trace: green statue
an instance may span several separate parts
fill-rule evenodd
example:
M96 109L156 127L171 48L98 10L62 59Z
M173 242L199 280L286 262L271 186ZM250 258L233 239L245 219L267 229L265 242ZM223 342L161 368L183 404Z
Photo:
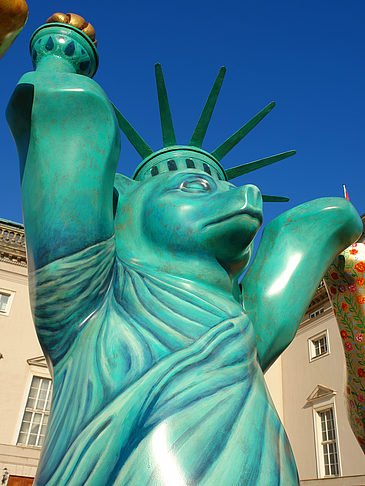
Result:
M51 415L35 484L60 486L103 485L293 486L299 484L294 458L286 435L266 387L263 373L290 343L322 277L335 255L355 241L362 231L361 220L348 200L336 198L318 199L289 210L267 225L255 258L240 284L238 279L250 261L254 237L262 222L262 202L286 199L262 195L254 185L236 187L227 180L294 154L289 152L224 171L220 159L254 127L273 107L271 103L211 154L200 148L226 71L221 69L188 146L177 145L160 65L156 69L164 148L155 153L110 102L100 86L91 79L97 67L97 52L91 39L68 21L40 26L31 40L31 53L36 71L23 75L8 105L7 118L17 144L21 167L22 193L30 276L31 299L38 336L53 372L54 391ZM120 149L119 125L143 158L132 179L115 173Z

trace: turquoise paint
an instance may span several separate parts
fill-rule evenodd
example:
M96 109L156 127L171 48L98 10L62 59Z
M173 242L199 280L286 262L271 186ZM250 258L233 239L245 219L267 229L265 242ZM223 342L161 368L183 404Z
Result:
M58 41L57 55L45 47L36 52L36 71L23 75L8 106L7 117L23 163L22 194L29 266L31 300L38 337L53 370L54 392L49 426L36 481L37 485L219 485L299 485L295 463L288 441L264 383L263 372L290 343L319 282L335 255L354 241L362 231L361 219L348 201L336 198L317 199L285 212L266 226L256 257L239 287L238 278L249 263L253 239L262 222L262 198L258 188L249 184L239 188L196 167L165 172L152 177L131 180L115 172L120 150L120 138L115 111L102 89L79 69L78 58L64 54ZM42 46L59 35L64 26L53 26L38 31ZM86 38L71 28L76 53ZM90 65L96 66L96 50L88 40ZM178 147L181 159L193 157L191 148ZM31 116L23 110L24 98L32 103Z

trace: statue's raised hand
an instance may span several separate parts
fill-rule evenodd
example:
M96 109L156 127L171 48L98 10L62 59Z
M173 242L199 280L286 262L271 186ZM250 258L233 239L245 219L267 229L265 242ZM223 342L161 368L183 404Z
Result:
M77 14L71 13L63 14L65 13L55 13L50 17L48 18L47 23L62 23L70 25L80 30L90 38L93 42L95 46L97 46L97 42L95 38L95 30L91 24L87 22L84 18Z

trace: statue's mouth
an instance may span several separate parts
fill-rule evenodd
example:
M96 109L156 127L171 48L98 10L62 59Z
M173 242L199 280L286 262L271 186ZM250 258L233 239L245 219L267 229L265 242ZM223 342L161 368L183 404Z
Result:
M245 207L240 210L234 212L215 219L208 222L203 225L203 229L210 226L218 224L238 216L243 215L244 215L257 220L260 224L262 224L263 218L262 211L258 209Z

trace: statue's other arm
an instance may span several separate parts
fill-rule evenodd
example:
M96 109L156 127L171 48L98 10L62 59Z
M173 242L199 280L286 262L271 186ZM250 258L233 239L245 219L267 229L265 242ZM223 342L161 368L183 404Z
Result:
M271 222L266 227L256 256L249 270L242 281L243 295L246 309L254 325L257 341L258 358L263 370L267 369L290 343L294 337L303 316L326 270L337 254L356 240L361 234L362 224L357 212L347 200L338 198L324 198L312 201L287 211Z
M113 234L113 183L120 147L120 139L113 109L102 89L93 80L77 74L45 71L43 70L25 74L14 91L7 110L7 119L17 145L20 161L23 211L27 240L28 261L31 269L39 268L53 261L81 250L108 238Z

